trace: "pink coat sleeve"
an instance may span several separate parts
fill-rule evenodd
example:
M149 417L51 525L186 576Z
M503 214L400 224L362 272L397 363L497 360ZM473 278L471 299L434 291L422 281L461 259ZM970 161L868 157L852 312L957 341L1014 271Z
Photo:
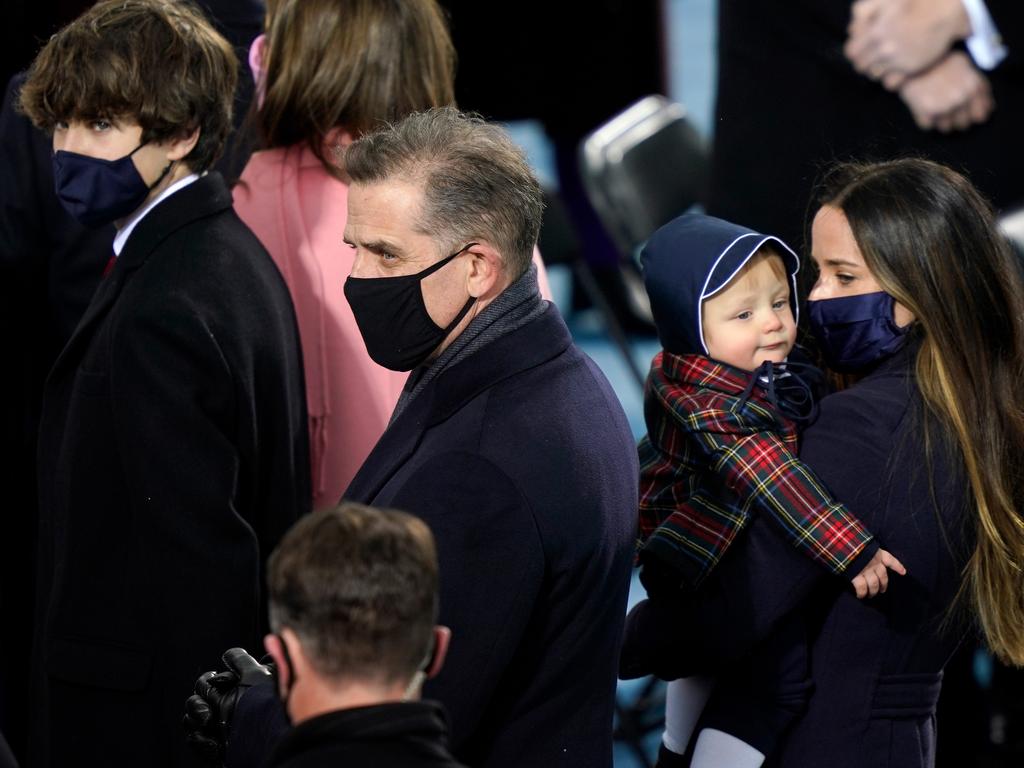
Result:
M314 509L335 504L386 427L407 375L387 370L370 360L343 292L343 284L352 267L352 252L342 240L347 214L347 186L327 173L309 149L294 147L255 153L235 189L235 208L270 253L286 281L295 306L302 345L309 417Z

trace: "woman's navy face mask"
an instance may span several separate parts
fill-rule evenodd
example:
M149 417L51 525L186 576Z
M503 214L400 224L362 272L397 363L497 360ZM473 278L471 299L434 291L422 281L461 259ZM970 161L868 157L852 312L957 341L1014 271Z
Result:
M825 362L835 371L846 373L861 371L895 352L904 341L909 326L900 327L894 320L895 300L888 293L877 291L858 295L807 301L810 328L820 345Z

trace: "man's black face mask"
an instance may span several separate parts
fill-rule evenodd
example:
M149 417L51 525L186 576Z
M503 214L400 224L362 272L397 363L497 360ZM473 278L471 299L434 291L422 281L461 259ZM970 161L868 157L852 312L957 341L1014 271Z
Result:
M447 327L440 327L431 318L426 308L421 287L421 280L445 266L477 243L469 244L420 272L410 275L376 278L346 278L344 291L371 359L383 367L397 371L409 371L423 363L465 316L477 299L471 296Z

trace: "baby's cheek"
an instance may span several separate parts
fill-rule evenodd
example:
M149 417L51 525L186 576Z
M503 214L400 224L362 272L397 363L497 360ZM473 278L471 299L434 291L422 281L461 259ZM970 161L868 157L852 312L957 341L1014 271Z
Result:
M788 343L790 350L795 345L797 333L795 325L791 325L789 328L788 335L787 334Z

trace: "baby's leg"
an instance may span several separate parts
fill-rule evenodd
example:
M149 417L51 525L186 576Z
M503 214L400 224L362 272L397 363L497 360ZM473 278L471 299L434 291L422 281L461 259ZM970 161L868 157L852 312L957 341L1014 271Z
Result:
M697 722L711 693L714 682L711 677L695 676L672 681L667 685L666 700L665 729L663 736L663 742L667 750L682 755L686 750Z
M736 737L717 729L705 728L699 734L690 768L760 768L765 760L765 755L750 745Z
M774 753L789 728L805 711L812 689L809 666L806 623L801 615L792 615L783 621L775 631L744 664L737 665L721 678L703 712L698 727L698 736L693 768L718 768L726 766L759 766L765 757ZM729 739L749 747L748 762L712 758L734 748L738 754L744 751ZM697 749L704 741L708 762L696 762Z
M709 677L690 677L669 682L666 694L665 730L663 736L663 745L659 755L658 768L672 768L686 765L692 768L760 768L764 760L764 754L738 738L717 729L703 728L693 748L694 731L714 687L714 679Z

